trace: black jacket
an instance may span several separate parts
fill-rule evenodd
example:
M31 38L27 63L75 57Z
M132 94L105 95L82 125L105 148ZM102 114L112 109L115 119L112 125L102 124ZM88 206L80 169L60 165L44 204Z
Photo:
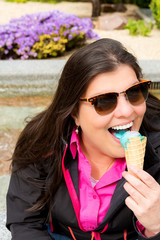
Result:
M47 208L41 211L33 212L25 211L38 200L42 193L34 184L29 184L26 180L31 181L31 177L41 179L43 176L42 172L36 169L34 165L31 165L19 172L13 172L11 178L7 196L7 228L11 230L12 234L12 240L27 240L31 239L38 240L48 240L52 239L48 233L46 226L46 217L48 212ZM53 197L52 219L54 232L65 235L71 238L71 235L68 228L69 226L71 228L77 240L87 240L91 239L91 232L85 232L81 230L75 212L76 210L70 195L73 191L78 200L79 193L77 161L73 160L69 148L67 148L64 157L64 165L63 172L70 181L67 187L65 181L62 183L57 192ZM127 231L127 240L135 240L136 238L140 240L145 240L146 238L141 235L137 230L135 226L136 220L131 210L126 207L124 200L128 196L123 187L125 180L123 177L118 183L114 192L109 209L104 219L98 228L93 232L99 232L102 240L124 240L124 231ZM148 135L145 129L141 128L141 133L147 136L147 142L144 169L148 172L160 183L160 132ZM156 240L160 240L160 233L150 239ZM102 232L106 226L107 225L106 231Z

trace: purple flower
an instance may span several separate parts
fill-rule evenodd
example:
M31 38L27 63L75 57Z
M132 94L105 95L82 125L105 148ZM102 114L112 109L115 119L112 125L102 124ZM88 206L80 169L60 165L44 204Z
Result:
M70 33L68 36L68 39L72 39L73 37Z
M55 37L54 40L56 42L57 42L62 38L59 37Z
M93 32L93 26L92 22L90 18L85 18L81 19L74 15L55 10L54 11L34 13L35 14L28 14L17 19L11 19L10 24L0 25L0 48L5 50L4 54L14 52L18 58L22 59L35 58L37 57L37 53L33 52L32 49L35 43L39 41L39 36L47 34L50 35L54 34L54 41L57 42L63 37L64 38L72 39L75 35L79 36L79 34L83 32L87 39L94 38L98 38L97 34ZM10 58L12 56L8 55L6 57Z
M7 53L10 51L6 50L4 52L5 54L9 54Z

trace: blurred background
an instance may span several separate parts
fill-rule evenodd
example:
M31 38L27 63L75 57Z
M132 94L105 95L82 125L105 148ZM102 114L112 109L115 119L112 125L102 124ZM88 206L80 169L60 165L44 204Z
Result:
M11 239L10 233L5 229L6 209L6 194L10 177L10 160L18 137L28 120L36 114L46 108L50 103L57 85L57 81L65 63L70 56L75 50L100 38L106 37L115 39L123 43L127 48L131 52L136 56L145 76L143 77L153 81L151 91L156 96L160 99L160 1L158 0L85 0L78 1L46 0L0 0L0 239L7 240Z

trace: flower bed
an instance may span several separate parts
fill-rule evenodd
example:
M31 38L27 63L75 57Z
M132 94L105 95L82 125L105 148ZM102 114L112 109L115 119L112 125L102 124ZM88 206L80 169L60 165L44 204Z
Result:
M10 24L0 25L0 59L37 59L35 58L41 59L59 56L63 54L67 51L71 49L84 44L87 39L98 39L98 35L93 31L93 26L92 22L90 18L85 18L81 19L74 15L55 10L50 12L43 12L27 15L17 19L13 19L8 23Z

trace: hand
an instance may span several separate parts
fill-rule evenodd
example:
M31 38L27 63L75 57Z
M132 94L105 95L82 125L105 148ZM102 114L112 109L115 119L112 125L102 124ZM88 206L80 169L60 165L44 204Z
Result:
M128 166L129 170L135 175L133 175L130 173L125 171L122 175L128 181L124 184L124 188L130 196L126 198L125 203L133 212L135 216L136 216L138 220L145 228L145 233L146 237L150 237L155 235L160 232L160 186L151 175L146 172L138 167L134 166Z

